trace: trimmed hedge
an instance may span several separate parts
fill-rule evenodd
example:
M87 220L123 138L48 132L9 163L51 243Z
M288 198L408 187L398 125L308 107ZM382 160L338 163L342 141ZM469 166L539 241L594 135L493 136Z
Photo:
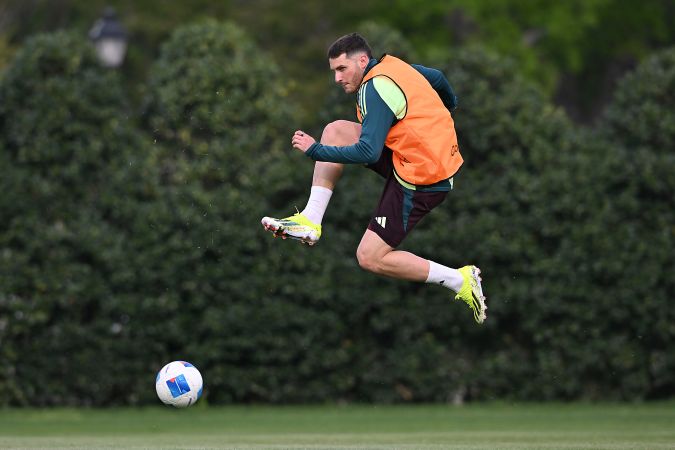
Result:
M318 129L320 124L297 125L298 110L275 63L234 24L207 21L178 28L163 46L151 73L139 118L130 109L117 75L98 66L91 46L68 32L38 36L26 43L0 81L0 343L2 405L102 405L154 403L154 372L171 359L190 359L205 375L205 402L369 402L574 399L647 399L673 396L673 359L667 344L673 340L672 293L673 193L673 51L656 56L623 81L602 123L594 130L580 129L520 77L512 64L478 49L467 49L427 65L443 69L460 97L455 118L465 163L446 202L420 224L402 247L452 267L475 262L483 269L490 310L485 326L476 326L465 306L452 301L449 290L380 278L359 270L354 253L383 187L377 175L360 167L348 167L326 213L322 242L313 249L271 239L258 224L262 215L287 215L306 201L314 164L289 146L294 129ZM375 46L403 38L371 24Z
M149 144L133 124L117 75L99 67L93 48L74 34L62 32L37 36L26 43L0 82L0 178L2 184L0 234L0 356L5 369L0 376L0 386L7 394L2 404L97 404L135 400L137 392L125 392L129 378L116 379L117 372L139 373L145 370L144 348L135 346L133 341L120 339L119 326L128 319L127 305L140 303L144 298L135 289L134 249L129 239L134 233L133 221L151 211L158 198L157 172L150 163Z

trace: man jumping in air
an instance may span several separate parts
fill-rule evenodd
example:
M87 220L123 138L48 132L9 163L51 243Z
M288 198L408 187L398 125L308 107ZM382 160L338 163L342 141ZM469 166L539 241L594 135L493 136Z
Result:
M481 284L480 271L476 266L468 265L458 269L451 268L408 252L396 249L421 218L442 202L453 187L453 177L464 162L459 150L451 112L456 108L456 98L445 76L438 70L410 64L387 54L379 60L374 59L367 41L356 32L335 40L328 50L329 65L335 76L335 81L348 94L356 93L358 123L342 120L335 121L325 127L319 143L299 129L292 137L292 146L316 161L309 200L303 211L283 219L264 217L262 223L266 230L284 238L292 238L313 246L321 237L321 222L344 164L364 164L386 179L385 186L378 205L357 249L358 264L365 270L394 278L442 285L456 292L455 299L463 301L470 307L477 322L484 323L487 308Z

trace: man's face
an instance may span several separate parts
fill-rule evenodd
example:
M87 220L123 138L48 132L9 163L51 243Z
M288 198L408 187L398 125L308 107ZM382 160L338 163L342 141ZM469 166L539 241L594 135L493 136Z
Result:
M344 53L335 58L329 58L329 64L331 69L335 74L335 82L341 86L347 94L355 93L358 89L364 76L364 72L369 60L368 56L364 53L356 53L349 57Z

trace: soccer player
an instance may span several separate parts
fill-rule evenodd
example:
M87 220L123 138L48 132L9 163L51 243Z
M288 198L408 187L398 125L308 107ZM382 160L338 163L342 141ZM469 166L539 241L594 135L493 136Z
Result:
M456 108L456 96L444 75L438 70L408 63L389 55L374 60L368 42L356 32L337 39L328 50L329 64L336 81L348 95L356 93L356 111L359 123L341 120L330 123L324 129L319 142L301 130L295 132L291 141L294 148L316 161L309 200L303 211L282 219L263 217L263 227L278 236L297 240L313 246L321 236L321 223L336 184L342 173L344 164L363 164L386 179L379 203L355 253L359 264L365 270L394 278L442 285L456 293L455 299L466 303L473 312L474 318L480 324L485 320L487 307L481 284L480 271L474 264L454 269L405 251L396 249L421 218L442 202L453 187L453 177L464 162L459 150L451 112Z

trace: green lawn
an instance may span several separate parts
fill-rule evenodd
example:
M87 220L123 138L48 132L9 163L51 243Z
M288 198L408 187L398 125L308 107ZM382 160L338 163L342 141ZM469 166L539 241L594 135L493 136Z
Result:
M206 407L200 404L188 410L175 410L169 407L95 410L83 409L21 410L0 410L0 448L155 448L318 449L647 449L675 449L675 402L662 402L647 404L517 404L482 404L459 407L438 405L410 406L358 406L274 407L260 406Z

